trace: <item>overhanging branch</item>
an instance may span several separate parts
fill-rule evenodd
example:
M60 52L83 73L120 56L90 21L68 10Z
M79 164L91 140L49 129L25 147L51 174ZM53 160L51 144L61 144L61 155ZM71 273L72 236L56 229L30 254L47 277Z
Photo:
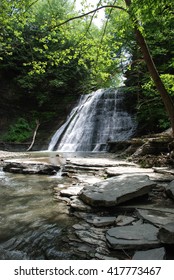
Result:
M57 27L65 24L71 21L82 18L91 14L95 13L100 10L102 9L111 8L119 9L126 12L127 10L125 8L115 5L104 5L102 6L97 8L86 13L84 13L80 15L73 17L70 18L61 23L58 24Z

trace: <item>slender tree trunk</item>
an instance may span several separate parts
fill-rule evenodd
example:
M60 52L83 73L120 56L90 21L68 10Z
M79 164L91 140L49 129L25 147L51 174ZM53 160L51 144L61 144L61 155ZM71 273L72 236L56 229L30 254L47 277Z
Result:
M32 148L35 142L36 135L39 127L40 125L39 120L36 120L36 128L35 128L32 141L28 149L26 150L29 151L32 149Z
M174 104L164 85L164 84L161 79L159 74L152 57L149 50L148 46L145 39L142 34L139 30L137 26L135 26L135 32L138 43L140 47L145 61L150 74L154 82L157 89L160 94L166 110L171 123L171 124L173 135L174 137ZM126 5L127 5L129 8L131 4L131 0L125 0ZM135 21L136 23L136 18Z

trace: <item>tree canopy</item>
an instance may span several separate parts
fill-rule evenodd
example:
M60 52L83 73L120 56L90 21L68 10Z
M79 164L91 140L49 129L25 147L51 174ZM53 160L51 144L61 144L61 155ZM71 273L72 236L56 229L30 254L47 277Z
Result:
M109 68L115 67L116 63L111 59L110 52L110 45L107 43L109 39L105 34L94 25L90 17L67 22L68 19L77 16L77 12L74 12L74 3L70 1L60 0L48 0L24 1L2 1L1 5L3 10L0 20L2 28L0 42L1 48L0 57L1 61L5 62L11 66L18 67L22 66L22 70L26 72L28 81L30 76L47 73L53 67L62 67L68 69L73 68L75 63L76 72L85 73L88 82L86 86L97 86L97 81L101 84L106 81L110 74ZM63 84L62 73L60 83L55 81L54 85ZM31 87L32 85L26 82L22 81L26 85ZM10 13L10 22L8 19ZM61 24L65 22L67 24Z
M36 111L45 118L45 114L50 116L56 112L58 103L63 102L67 103L80 94L86 93L101 87L118 86L124 81L128 92L134 92L136 96L137 109L139 121L144 131L148 130L155 131L156 129L168 127L174 120L172 99L174 94L174 66L173 49L174 35L173 31L174 17L174 4L165 0L131 0L102 0L80 13L75 8L75 1L59 0L1 0L0 7L0 78L2 83L1 94L3 98L14 103L14 101L27 100L32 109L34 118L36 118ZM149 71L148 61L142 50L141 39L146 46L159 77L157 80ZM105 9L105 19L102 27L98 28L93 22L96 12L101 9ZM155 81L160 80L166 92L161 94L166 110L157 91L159 81ZM82 1L82 6L88 6L87 1ZM8 89L9 95L4 94L8 83ZM169 100L165 105L166 95ZM167 113L170 120L169 124Z

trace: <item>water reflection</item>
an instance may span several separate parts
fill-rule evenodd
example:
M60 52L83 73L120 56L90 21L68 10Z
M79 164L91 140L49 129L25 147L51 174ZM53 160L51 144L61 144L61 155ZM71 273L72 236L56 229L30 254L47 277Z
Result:
M67 206L62 202L57 202L54 198L54 193L53 188L59 184L65 183L65 180L58 176L28 175L4 173L3 171L0 171L0 259L69 259L73 258L73 254L69 250L65 242L62 241L71 227L71 225L75 223L75 218L69 216Z

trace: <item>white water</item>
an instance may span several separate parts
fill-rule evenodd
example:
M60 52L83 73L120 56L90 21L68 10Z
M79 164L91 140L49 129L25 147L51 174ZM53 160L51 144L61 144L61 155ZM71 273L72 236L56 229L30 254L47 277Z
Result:
M61 126L53 136L49 145L48 149L49 151L56 150L63 152L92 151L105 151L107 146L107 141L117 141L126 140L130 138L135 131L136 124L131 115L122 109L124 94L123 92L112 89L105 90L99 90L91 94L81 96L79 103L72 111L66 122Z

